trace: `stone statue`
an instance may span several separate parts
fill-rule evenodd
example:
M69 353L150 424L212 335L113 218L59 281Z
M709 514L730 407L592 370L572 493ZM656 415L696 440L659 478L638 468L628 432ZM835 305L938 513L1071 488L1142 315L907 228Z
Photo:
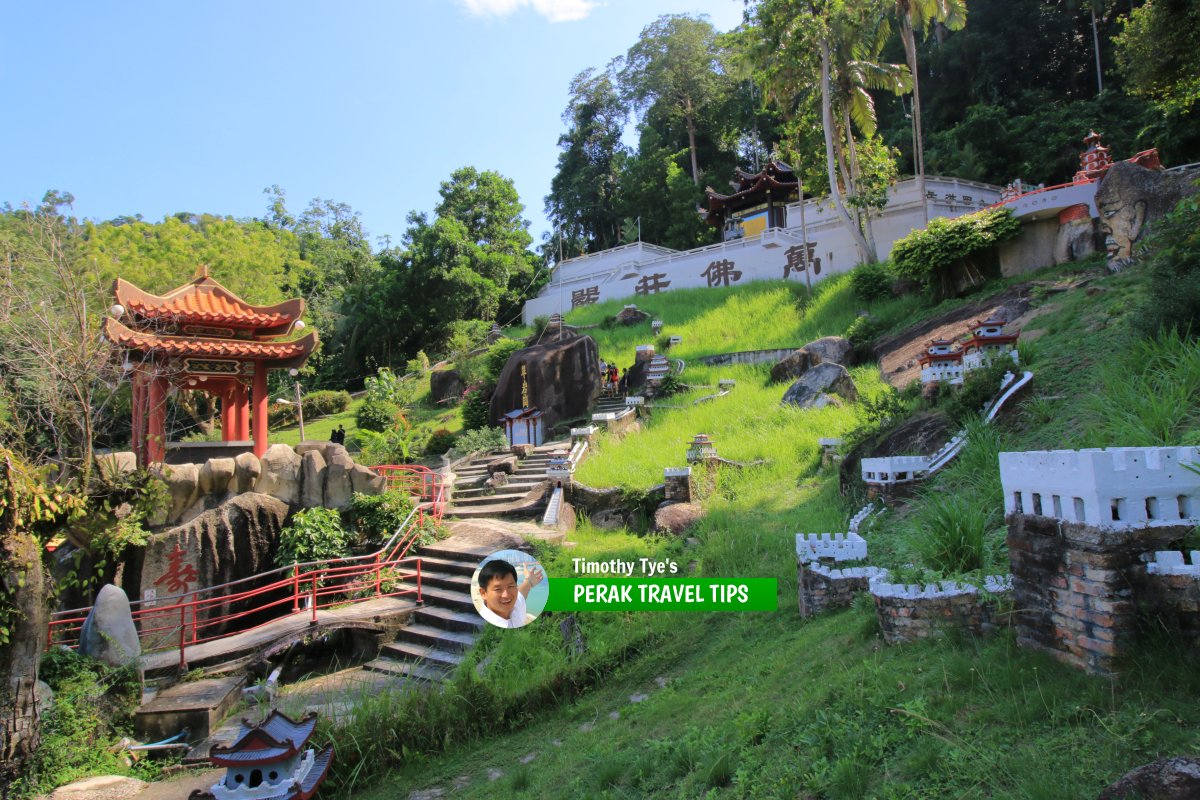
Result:
M1097 187L1096 202L1105 235L1109 269L1114 272L1120 271L1132 261L1135 244L1142 239L1148 227L1171 210L1179 200L1199 190L1192 182L1200 173L1195 171L1178 174L1149 169L1130 162L1114 163Z

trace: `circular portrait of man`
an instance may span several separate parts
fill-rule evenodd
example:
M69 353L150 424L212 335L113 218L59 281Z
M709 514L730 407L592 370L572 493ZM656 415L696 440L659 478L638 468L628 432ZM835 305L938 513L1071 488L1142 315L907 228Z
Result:
M519 628L534 620L544 609L548 595L548 582L541 566L533 556L517 550L503 550L490 555L480 563L473 576L471 590L473 603L483 619L495 626L505 628Z

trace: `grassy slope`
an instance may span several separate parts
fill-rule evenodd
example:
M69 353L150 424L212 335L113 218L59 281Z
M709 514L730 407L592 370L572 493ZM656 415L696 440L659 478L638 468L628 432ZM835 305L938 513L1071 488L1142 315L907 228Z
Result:
M603 687L559 707L530 708L507 734L457 744L441 755L401 758L402 768L360 798L379 800L469 777L459 796L506 794L541 797L1089 797L1128 768L1164 755L1200 751L1200 682L1188 657L1161 644L1142 653L1121 685L1086 677L1014 646L1007 635L982 643L952 641L886 648L877 639L870 602L805 623L795 615L794 531L840 530L851 508L837 495L835 473L817 468L815 437L840 432L855 422L851 408L795 413L774 405L783 387L768 388L759 369L688 370L685 380L738 377L735 395L705 405L655 416L648 430L620 443L606 443L579 471L584 482L644 487L661 479L661 468L681 463L687 438L696 431L716 432L719 451L732 459L768 458L767 467L723 474L697 530L698 547L583 528L580 549L546 551L549 576L568 576L570 557L610 558L622 553L662 553L697 562L700 574L778 578L780 612L750 616L630 615L619 630L609 615L584 615L583 625L596 627L595 650L647 630L661 637L651 651L609 673ZM933 481L930 494L992 491L995 448L1136 444L1194 439L1200 429L1194 392L1200 389L1200 347L1182 348L1159 359L1127 358L1129 310L1143 291L1139 275L1098 278L1089 292L1046 293L1039 301L1049 310L1027 328L1047 331L1026 353L1037 376L1035 395L986 442L970 447L959 466ZM669 333L704 330L703 325L727 326L728 303L759 303L753 323L762 339L737 338L707 349L698 336L692 354L797 343L848 325L856 305L843 282L830 286L806 316L788 308L786 286L712 292L717 301L706 304L698 291L673 320L669 297L647 299L646 307L665 317ZM563 663L556 630L547 629L485 639L505 685L544 678ZM890 515L871 531L872 552L885 561L908 555L896 542L914 535L913 514ZM642 337L635 331L596 331L604 355L620 357ZM894 302L871 310L878 315L900 320L914 311ZM855 377L869 395L879 379L860 369ZM1149 390L1172 398L1171 404L1141 402ZM506 773L498 784L484 776L492 766ZM539 755L526 767L517 760L530 751ZM643 703L629 704L634 693L650 695Z

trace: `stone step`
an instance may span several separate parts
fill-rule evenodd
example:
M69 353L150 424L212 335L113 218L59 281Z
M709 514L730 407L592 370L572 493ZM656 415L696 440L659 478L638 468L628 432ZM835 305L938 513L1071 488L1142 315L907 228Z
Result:
M463 660L462 652L452 652L438 647L428 646L405 642L396 642L384 645L380 651L380 656L400 661L406 661L414 663L440 667L450 671Z
M460 498L456 496L452 502L453 507L458 508L472 508L486 506L505 505L520 501L528 491L515 494L510 494L506 495L502 494Z
M461 508L449 507L446 511L446 515L464 519L495 517L514 519L522 519L539 518L544 514L547 503L544 499L531 505L510 509L499 510L494 507L471 507Z
M473 571L480 561L493 552L494 548L481 547L455 548L446 548L439 541L431 544L422 546L419 550L419 555L423 558L443 559L449 561L455 561L464 564L470 564Z
M437 588L470 593L470 575L455 574L426 569L427 565L423 560L421 574L422 589Z
M424 625L447 630L468 633L476 633L483 630L485 623L477 612L459 612L437 607L423 607L413 614L413 619Z
M448 651L461 652L473 646L478 637L475 632L457 632L421 624L410 624L398 632L396 641L400 643L408 643L430 648L440 648ZM468 594L466 598L468 605L471 601Z
M422 600L428 606L436 606L464 612L471 612L475 610L470 594L464 592L433 587L422 587ZM482 555L479 560L482 561Z
M399 661L389 658L379 658L362 665L365 670L407 678L414 680L437 683L444 682L450 674L450 670L443 667L426 663L414 663L406 661Z
M485 493L490 491L497 495L523 495L542 482L543 479L510 483L493 490L479 487L475 488L456 489L453 494L453 498L460 499L469 497L490 496Z
M429 570L444 573L471 576L477 566L479 559L472 554L470 560L462 559L450 559L437 556L427 555L423 547L417 555L422 561L422 570Z

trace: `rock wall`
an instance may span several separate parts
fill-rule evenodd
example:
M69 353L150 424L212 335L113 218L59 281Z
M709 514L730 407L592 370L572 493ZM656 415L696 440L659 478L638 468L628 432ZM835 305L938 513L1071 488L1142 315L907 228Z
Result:
M598 347L592 337L573 335L561 340L556 339L519 350L512 354L498 377L496 389L491 398L489 417L491 424L499 425L504 414L522 407L523 386L527 385L530 406L540 409L548 432L561 421L584 418L600 391Z
M1001 626L1009 624L1011 618L1006 609L1011 593L1007 579L989 576L985 585L986 595L974 586L948 582L924 587L888 584L877 581L871 585L871 593L875 603L878 622L885 642L891 645L944 636L949 630L962 631L977 636L992 632Z
M850 606L855 595L867 591L871 580L886 576L886 570L875 567L832 568L818 563L806 563L802 560L798 560L797 574L799 611L802 617L811 617L830 609Z

